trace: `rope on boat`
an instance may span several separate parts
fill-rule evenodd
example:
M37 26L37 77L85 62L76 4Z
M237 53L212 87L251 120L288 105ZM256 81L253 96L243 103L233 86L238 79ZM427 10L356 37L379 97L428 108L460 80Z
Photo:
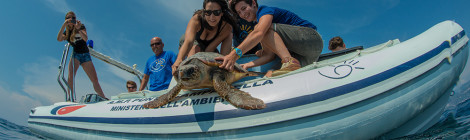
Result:
M352 52L341 56L330 59L324 60L319 62L315 62L311 64L294 71L295 72L290 72L279 76L273 77L264 77L251 80L240 83L234 84L237 85L242 85L246 83L250 83L265 80L272 79L276 79L302 72L309 71L316 68L327 66L331 66L331 65L346 61L358 57L362 55L369 54L379 51L383 49L400 43L401 42L397 39L393 40L390 40L384 43L368 48L364 50L357 50L356 52Z

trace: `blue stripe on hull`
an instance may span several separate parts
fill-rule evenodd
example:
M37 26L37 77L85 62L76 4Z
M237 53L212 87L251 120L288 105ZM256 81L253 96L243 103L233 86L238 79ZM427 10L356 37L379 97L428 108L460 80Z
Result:
M83 129L40 123L29 122L38 125L42 125L52 127L57 127L60 129L65 129L79 133L92 134L120 138L130 138L134 139L137 137L144 138L189 139L200 138L229 139L244 138L252 136L261 136L271 134L273 134L317 126L321 124L316 121L335 116L347 115L348 116L361 113L366 105L382 104L390 100L389 98L396 98L412 90L417 86L422 85L426 82L429 81L441 73L450 70L454 70L456 74L447 79L447 88L437 92L449 92L458 79L459 74L463 69L465 65L469 50L466 45L454 54L454 59L451 65L445 61L441 61L439 65L416 78L384 93L366 100L334 111L312 116L281 122L254 127L240 129L219 131L207 133L172 134L158 134L154 135L148 134L136 134L108 132ZM301 138L306 138L313 137L316 139L321 139L324 137L332 138L333 135L315 135L315 133L304 133L290 136L285 135L282 137ZM350 132L355 133L359 136L360 135L358 131ZM347 137L343 139L350 139L353 137ZM446 95L442 94L440 95L444 96Z
M451 40L452 44L453 44L459 40L466 35L465 31L463 29L461 32L451 38Z
M434 49L422 55L417 58L398 66L378 74L356 82L345 85L309 95L289 99L270 103L267 104L267 108L260 110L249 110L237 109L224 111L205 113L165 117L156 117L134 118L112 118L90 117L65 117L43 116L30 116L30 118L35 118L52 119L72 121L87 122L122 124L163 124L186 123L215 120L235 118L264 113L285 109L304 105L325 100L342 95L358 90L383 81L402 73L426 61L440 53L445 49L450 47L450 43L446 41Z

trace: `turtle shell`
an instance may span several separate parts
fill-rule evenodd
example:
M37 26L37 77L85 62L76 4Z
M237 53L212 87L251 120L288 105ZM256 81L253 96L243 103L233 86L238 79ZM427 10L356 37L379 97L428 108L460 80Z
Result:
M222 57L224 56L218 53L212 52L199 52L189 57L183 61L180 65L185 65L191 62L191 60L196 59L198 59L205 64L209 66L219 67L222 63L222 61L216 61L215 58L218 57ZM237 63L235 63L234 66L234 70L238 72L244 73L249 72L243 68Z
M183 89L212 88L219 94L219 96L237 107L250 110L253 109L262 109L266 107L266 104L260 99L253 97L247 92L239 90L230 84L247 76L255 76L256 74L247 71L237 64L234 67L234 71L229 72L229 71L218 68L221 64L221 62L215 60L216 57L222 57L223 55L211 52L200 52L189 57L180 64L178 70L180 74L176 74L175 77L178 83L167 93L150 102L143 105L146 108L153 108L160 107L175 99L179 92Z

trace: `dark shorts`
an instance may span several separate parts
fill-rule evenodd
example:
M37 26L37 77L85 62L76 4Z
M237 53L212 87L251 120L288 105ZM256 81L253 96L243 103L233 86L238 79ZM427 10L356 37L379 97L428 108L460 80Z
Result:
M73 58L78 60L80 63L81 64L92 60L91 59L90 53L73 53Z
M305 66L317 61L319 56L323 49L323 41L319 33L315 29L307 27L297 26L282 24L278 24L274 23L271 28L277 33L279 34L287 48L293 57L299 60L302 66Z

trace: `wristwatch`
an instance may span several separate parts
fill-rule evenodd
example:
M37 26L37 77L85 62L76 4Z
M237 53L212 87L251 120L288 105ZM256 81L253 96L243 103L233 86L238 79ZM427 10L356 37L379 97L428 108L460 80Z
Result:
M242 52L239 48L234 48L234 50L235 50L237 55L240 57L242 57L243 53Z

